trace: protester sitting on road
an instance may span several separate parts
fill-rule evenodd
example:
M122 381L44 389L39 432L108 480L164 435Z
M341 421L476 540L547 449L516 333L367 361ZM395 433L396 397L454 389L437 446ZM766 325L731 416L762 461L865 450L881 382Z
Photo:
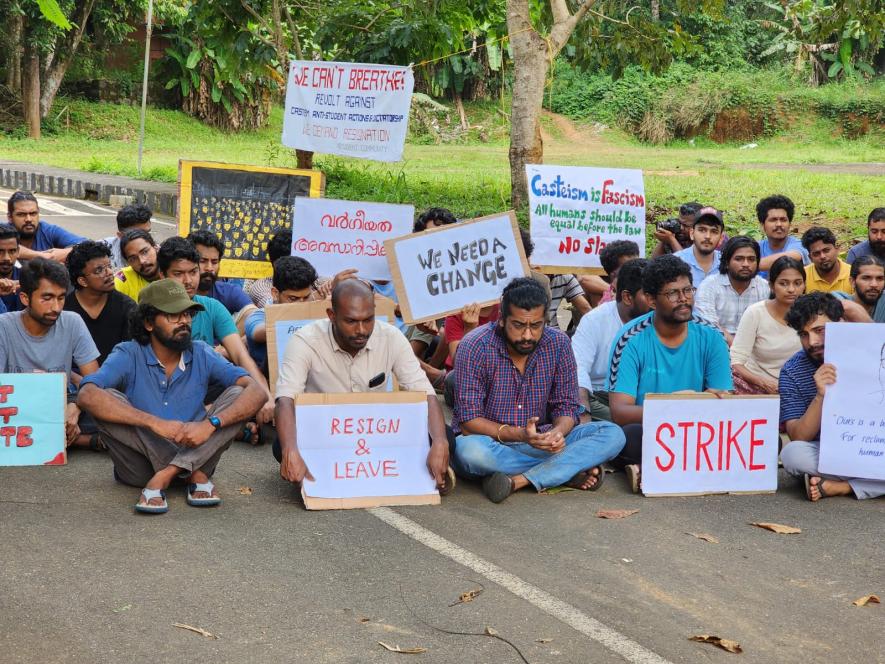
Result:
M37 199L30 191L15 191L8 200L8 221L19 231L19 258L24 261L39 257L63 263L66 259L71 247L85 239L59 226L51 224L41 219Z
M672 255L665 255L651 260L643 273L643 290L652 311L630 322L621 329L611 351L608 388L612 420L623 427L627 439L623 451L612 463L617 467L623 467L627 473L628 483L633 492L638 492L640 485L640 467L642 455L642 428L643 404L647 393L701 392L722 393L733 388L727 345L719 329L693 313L695 289L692 285L691 268L682 260Z
M822 474L819 469L820 436L823 401L827 388L837 382L836 368L831 364L824 363L825 325L829 322L837 322L843 319L843 304L830 293L815 292L798 298L787 314L787 322L798 334L802 348L784 364L779 381L780 407L780 419L790 439L781 452L781 460L786 471L793 476L804 476L806 495L810 502L833 496L854 494L858 499L874 498L885 494L885 481L842 477Z
M835 291L850 292L849 278L850 274L850 265L839 258L837 246L837 240L833 232L827 228L816 226L806 230L801 239L802 245L808 252L811 264L805 266L806 278L806 292L831 292Z
M779 373L785 361L799 350L799 340L786 323L785 315L796 300L805 290L805 271L802 263L788 256L782 256L772 266L769 272L770 299L750 305L741 319L731 347L731 364L736 392L740 394L777 394Z
M128 265L121 248L121 239L126 231L138 229L150 233L151 227L152 211L145 204L126 205L118 211L116 217L117 233L101 240L110 247L112 265L116 271L122 269Z
M766 237L760 243L760 254L759 273L763 278L767 278L769 270L776 260L785 255L789 256L807 265L810 261L808 254L799 239L790 235L790 227L794 213L794 204L788 197L780 195L775 195L760 200L756 207L757 218Z
M516 491L531 485L538 491L565 484L584 490L599 490L604 478L602 465L621 451L625 437L619 428L608 422L579 423L580 405L578 398L577 370L568 337L562 332L546 325L548 302L544 289L532 278L516 278L503 289L500 319L476 329L461 342L455 360L456 388L453 428L458 434L455 445L454 464L458 472L469 478L482 478L483 491L492 502L499 503Z
M872 210L868 216L867 222L868 230L868 239L853 246L848 252L846 260L850 265L858 258L865 255L873 255L885 262L885 207L877 207Z
M867 255L856 258L851 265L849 276L850 293L852 294L849 301L862 307L867 314L874 318L875 322L885 322L885 320L880 320L877 313L882 307L883 300L882 295L885 285L885 261L873 255ZM846 309L846 318L851 319L850 313ZM835 293L837 297L843 294ZM845 301L844 306L849 303Z
M679 230L675 232L659 227L655 227L654 236L657 242L651 254L653 258L663 255L677 252L692 246L693 242L690 234L698 212L705 206L695 201L680 205L678 218L679 224Z
M199 230L189 234L187 238L195 247L200 258L200 277L197 293L202 296L209 297L221 302L232 316L236 318L250 314L255 306L240 285L219 278L219 269L221 260L224 256L224 243L217 235L207 230Z
M692 271L692 281L699 286L706 277L719 271L721 255L717 247L724 229L724 224L721 212L711 207L704 207L697 213L696 220L690 231L692 245L673 254L687 263Z
M759 246L756 241L746 236L736 236L729 239L723 248L719 268L719 273L708 277L699 285L695 300L695 313L722 330L729 347L732 343L739 323L746 309L751 305L769 299L770 288L766 280L758 276Z
M9 311L17 311L24 308L18 295L20 269L17 265L19 250L19 233L13 225L0 222L0 314Z
M444 398L447 405L453 407L456 394L456 387L454 367L456 353L459 346L465 336L477 328L497 320L499 316L499 305L495 304L482 307L477 303L472 303L463 308L460 313L446 316L444 328L448 352L445 362L446 369Z
M617 240L605 245L599 253L600 263L606 274L604 279L596 275L582 275L577 277L593 307L616 300L617 285L616 283L618 271L622 265L628 261L639 257L639 248L635 242L628 240Z
M420 366L406 339L393 325L375 320L375 302L372 290L362 280L346 279L335 285L331 297L331 308L327 309L328 320L317 321L298 330L287 345L276 389L276 422L278 438L273 450L284 479L299 484L306 478L314 479L298 450L295 427L294 400L297 395L305 393L340 393L384 391L391 375L398 381L400 389L427 393L430 448L427 459L427 467L441 493L447 494L454 485L454 477L449 468L449 445L443 413L434 390Z
M597 420L611 421L607 386L610 350L619 330L630 321L649 312L649 307L642 286L642 274L649 261L643 259L634 259L625 263L618 272L618 292L616 301L601 304L582 318L572 339L572 347L578 369L579 398L586 411L582 416L582 421L589 421L590 417Z
M157 257L157 246L150 233L141 229L133 229L124 232L120 242L120 249L127 266L115 274L115 289L137 302L140 291L150 283L160 278L158 270Z
M558 311L563 298L572 306L572 329L576 326L580 318L591 310L590 304L586 298L582 287L574 274L547 274L550 281L551 296L548 308L548 317L547 324L554 329L559 329Z
M89 375L97 370L99 353L82 319L75 313L63 310L66 295L70 283L64 266L39 256L27 262L20 272L20 297L24 310L0 315L0 373L65 373L70 384L72 376L72 364L76 363L80 375ZM65 414L66 437L68 445L89 446L90 435L82 435L79 427L80 411L75 403L68 403ZM69 385L68 392L72 395L73 388Z
M280 258L291 255L292 243L292 235L291 230L281 230L272 236L267 243L267 253L269 261L272 267ZM267 277L254 281L246 286L245 291L255 306L261 308L271 300L272 277Z
M211 479L221 455L228 447L244 421L253 417L265 401L265 391L240 368L228 363L203 342L192 340L190 325L193 313L203 307L193 302L181 284L171 279L161 279L145 288L132 321L133 340L119 344L98 372L84 379L80 388L78 403L95 418L114 464L114 478L125 484L144 487L135 508L138 512L161 513L169 511L165 491L175 478L187 477L187 502L194 506L215 506L222 501ZM211 384L220 385L223 390L206 411L204 404Z

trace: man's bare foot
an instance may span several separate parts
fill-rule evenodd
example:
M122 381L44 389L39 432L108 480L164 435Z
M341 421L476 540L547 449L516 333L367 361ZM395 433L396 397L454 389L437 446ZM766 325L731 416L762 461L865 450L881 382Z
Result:
M592 491L598 489L604 478L603 471L601 466L596 466L576 474L565 486L581 490L588 490Z
M807 492L807 496L810 501L815 502L823 498L842 495L849 495L853 492L850 485L847 481L823 479L818 476L810 476L806 484Z
M166 490L170 484L180 470L177 466L168 466L155 474L146 484L144 488L158 490ZM146 502L143 494L139 499L138 504L152 506L162 506L164 502L163 498L159 497L152 498Z
M526 487L530 484L526 477L520 474L521 475L511 476L512 490L514 492Z

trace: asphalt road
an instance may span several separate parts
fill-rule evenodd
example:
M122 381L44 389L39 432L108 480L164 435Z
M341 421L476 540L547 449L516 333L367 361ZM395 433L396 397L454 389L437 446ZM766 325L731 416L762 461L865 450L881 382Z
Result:
M490 627L517 647L528 662L769 662L885 662L885 605L853 606L852 600L870 593L885 595L885 502L834 498L811 505L795 481L782 476L777 495L645 498L628 494L622 475L611 475L599 493L517 494L498 506L488 502L474 485L462 482L441 506L307 513L295 491L280 478L269 449L236 444L223 457L215 478L225 502L217 510L188 508L182 487L170 490L170 514L150 518L131 512L138 490L114 483L108 456L77 450L64 467L0 468L0 662L354 662L522 662L515 649L495 637L444 633L440 630L481 634ZM96 238L113 232L113 217L91 213L45 218ZM702 633L739 641L744 653L737 655L687 639ZM779 535L748 525L757 520L801 527L801 534ZM621 521L596 518L598 509L639 509L638 513ZM399 654L385 651L378 643L428 649L420 655ZM456 604L460 593L479 588L484 590L470 603ZM215 639L173 626L173 622L207 630ZM688 533L713 535L719 543L708 543Z

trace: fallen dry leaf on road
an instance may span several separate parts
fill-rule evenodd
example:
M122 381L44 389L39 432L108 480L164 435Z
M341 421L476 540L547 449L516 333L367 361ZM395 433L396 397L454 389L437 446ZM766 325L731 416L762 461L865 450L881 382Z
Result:
M699 642L712 644L729 652L741 654L743 651L739 643L713 635L696 635L689 637L689 640Z
M173 623L172 626L178 628L185 630L191 631L195 633L199 634L207 638L218 639L219 637L215 635L204 629L185 624L179 623Z
M459 599L455 602L448 606L454 606L459 604L466 603L473 601L478 595L482 593L484 589L480 587L475 589L464 592L459 595Z
M498 632L493 628L489 626L488 625L485 629L485 634L489 635L490 636L498 636Z
M367 623L371 621L371 619L367 617L361 617L359 620L359 622L363 624Z
M428 651L427 649L422 647L407 648L403 648L398 645L390 645L386 643L380 641L377 643L390 652L394 652L404 654L420 654Z
M852 602L853 605L860 607L864 606L868 604L877 604L881 603L880 599L876 594L871 594L862 597Z
M552 642L554 640L551 638L541 638L536 640L537 644L538 643L544 644Z
M252 495L253 491L251 487L246 486L243 486L239 487L238 492L242 495Z
M715 537L709 534L701 533L693 533L689 532L685 533L696 538L710 543L717 544L719 543L719 540Z
M751 525L780 534L797 534L802 532L800 528L773 523L763 522L752 522Z
M596 515L598 518L609 519L621 519L630 516L639 512L639 509L621 509L617 510L601 510L597 511Z

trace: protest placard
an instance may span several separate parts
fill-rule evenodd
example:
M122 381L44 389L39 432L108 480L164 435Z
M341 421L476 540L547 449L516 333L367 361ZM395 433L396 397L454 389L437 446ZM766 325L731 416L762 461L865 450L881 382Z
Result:
M412 231L414 216L414 206L328 199L299 198L295 200L294 212L292 254L306 259L322 275L333 275L345 268L357 268L362 279L389 281L391 276L383 241L406 235Z
M641 487L644 495L688 495L718 493L746 493L773 492L777 490L779 398L775 396L759 395L744 396L724 395L720 398L708 393L692 394L649 394L643 402L643 427Z
M291 148L389 162L401 160L407 128L414 78L410 67L375 64L311 61L291 61L289 69L285 101L282 143Z
M822 408L820 442L819 470L823 473L845 477L885 480L885 324L827 323L825 330L825 361L836 367L836 383L827 387Z
M504 288L512 279L530 274L515 215L512 211L416 233L385 242L396 293L403 319L406 323L423 322L461 311L463 307L474 302L484 305L497 303Z
M296 398L296 438L299 451L315 481L305 480L302 484L302 495L307 509L342 509L372 507L384 505L413 505L440 504L440 497L426 464L429 447L427 415L427 394L419 392L394 392L396 393L304 394Z
M65 409L66 405L65 389L67 382L66 374L59 373L40 373L36 374L0 374L0 466L61 465L66 463Z
M325 187L325 177L320 171L181 160L179 164L179 235L184 236L195 230L208 230L219 236L225 245L225 257L220 264L219 273L222 277L264 278L272 275L272 267L267 257L267 243L278 231L291 228L293 210L296 197L322 197Z
M306 302L266 305L265 316L269 381L271 389L275 389L286 346L291 338L300 328L317 320L327 319L327 309L331 308L331 301L327 299ZM391 324L395 317L395 303L388 298L376 295L375 300L376 319Z
M526 165L529 199L530 229L534 247L532 262L546 273L603 273L599 253L605 245L616 240L630 240L637 243L641 257L645 255L645 204L643 175L641 170L545 165Z

